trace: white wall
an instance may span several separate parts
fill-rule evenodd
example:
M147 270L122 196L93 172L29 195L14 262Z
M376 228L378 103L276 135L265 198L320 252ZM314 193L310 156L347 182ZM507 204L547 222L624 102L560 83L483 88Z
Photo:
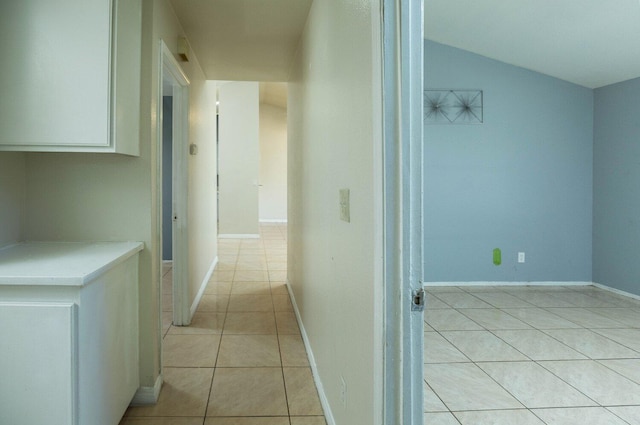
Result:
M216 168L216 106L217 88L215 82L206 80L201 68L197 65L191 73L190 126L189 135L190 143L195 143L198 148L197 155L190 155L188 160L189 172L189 196L188 213L190 298L192 303L202 285L207 285L205 278L214 260L217 256L217 219Z
M143 17L140 157L105 154L73 154L35 153L27 155L27 211L26 238L33 240L142 240L146 246L140 257L140 369L142 386L153 386L160 372L160 258L161 252L159 226L160 210L158 204L160 178L157 173L160 153L157 138L157 106L162 103L158 95L158 83L159 39L164 39L171 50L175 52L178 37L184 33L168 1L143 0ZM199 155L189 158L190 203L189 208L190 229L189 242L191 257L189 262L190 284L192 297L217 253L215 222L215 117L212 112L214 95L213 87L204 80L204 75L195 58L190 62L181 64L191 82L190 95L190 142L199 144Z
M224 235L259 235L258 211L259 149L259 84L255 82L229 82L219 84L219 176L220 180L219 193L219 234Z
M25 154L21 153L1 152L0 155L0 247L14 243L23 240L24 236L24 222L26 195L26 173Z
M289 247L288 276L317 365L317 369L336 424L369 425L381 423L381 376L382 328L380 287L380 258L375 256L381 247L379 194L382 190L379 159L382 143L379 134L381 115L372 105L379 104L381 82L380 77L379 40L372 35L380 29L377 14L379 1L329 0L313 2L289 86L288 119L289 195ZM351 200L351 223L339 219L339 191L349 187ZM347 385L346 408L340 400L341 376Z
M259 124L260 134L260 150L259 179L261 186L259 190L259 221L287 221L287 113L286 109L266 103L261 103Z

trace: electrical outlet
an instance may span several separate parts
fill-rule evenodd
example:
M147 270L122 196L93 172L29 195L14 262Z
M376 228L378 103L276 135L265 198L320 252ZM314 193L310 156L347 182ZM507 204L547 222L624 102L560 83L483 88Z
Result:
M346 409L347 403L347 386L343 376L341 374L340 379L340 386L341 384L340 391L340 400L344 408Z
M340 219L346 222L350 222L350 189L339 189L339 194L340 218Z
M525 253L523 252L518 252L518 263L525 263Z

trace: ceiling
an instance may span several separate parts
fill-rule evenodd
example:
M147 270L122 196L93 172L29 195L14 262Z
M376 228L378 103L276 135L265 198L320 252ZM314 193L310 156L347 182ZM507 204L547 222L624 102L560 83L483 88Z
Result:
M187 38L205 73L207 79L216 80L274 81L288 81L291 65L313 0L171 0L172 5L186 33Z
M260 103L264 103L279 107L285 109L287 108L287 83L271 82L261 82L259 91Z
M476 53L484 56L545 74L591 88L595 88L633 78L640 77L640 0L425 0L425 38Z
M640 0L425 0L425 38L591 88L595 88L640 76ZM313 0L170 0L184 30L208 80L288 81L291 64Z

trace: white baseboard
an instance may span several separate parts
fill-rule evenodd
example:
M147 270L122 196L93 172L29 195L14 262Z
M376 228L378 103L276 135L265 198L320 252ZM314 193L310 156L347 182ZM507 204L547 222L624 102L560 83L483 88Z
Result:
M139 406L152 405L157 403L163 382L163 378L161 374L157 378L154 385L149 387L139 387L134 396L130 404L132 406Z
M290 296L294 311L300 330L314 380L319 397L324 413L327 425L336 425L336 423L321 380L317 369L317 365L306 333L295 298L288 279L286 285Z
M593 281L593 286L597 287L604 290L620 295L638 300L640 300L640 295L638 295L624 291L601 284L594 282Z
M195 313L203 295L209 281L217 265L218 261L217 255L212 262L210 267L203 280L201 284L197 294L191 306L190 311L190 320Z
M459 282L423 282L424 288L439 286L451 287L454 286L464 287L481 286L589 286L593 284L592 282L572 281L532 281L528 282L516 281L461 281Z
M423 288L436 287L463 287L486 286L570 286L592 286L623 296L635 299L640 301L640 295L634 294L595 282L577 281L543 281L521 282L514 282L506 281L492 282L475 281L473 282L423 282Z
M261 236L258 234L219 234L218 237L220 239L257 239Z
M259 222L262 223L286 223L289 221L286 219L260 219Z

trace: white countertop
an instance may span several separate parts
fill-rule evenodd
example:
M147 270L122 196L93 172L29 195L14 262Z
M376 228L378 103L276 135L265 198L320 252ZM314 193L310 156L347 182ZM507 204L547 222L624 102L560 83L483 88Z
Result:
M139 242L25 242L5 247L0 250L0 285L42 285L81 286L94 279L143 249L143 244Z

